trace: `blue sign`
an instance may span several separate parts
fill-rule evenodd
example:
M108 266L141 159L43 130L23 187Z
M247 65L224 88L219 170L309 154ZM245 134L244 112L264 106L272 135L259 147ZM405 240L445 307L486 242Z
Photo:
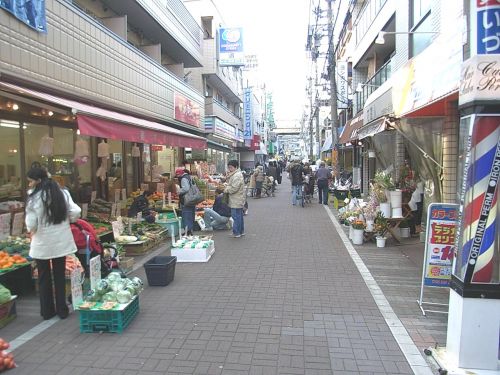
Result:
M251 97L252 95L251 88L245 88L244 91L244 124L243 137L246 141L252 139L252 104Z
M19 20L39 32L47 32L45 9L45 0L0 0L0 8L1 8L9 12Z
M477 11L477 54L500 54L500 6L496 7L490 7Z
M245 66L245 57L243 47L243 28L221 28L218 32L218 50L219 66Z

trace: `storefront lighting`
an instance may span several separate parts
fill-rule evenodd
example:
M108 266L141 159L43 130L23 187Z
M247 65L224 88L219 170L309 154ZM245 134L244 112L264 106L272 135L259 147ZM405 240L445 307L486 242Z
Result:
M14 128L18 129L19 127L19 123L14 121L2 120L0 120L0 126L3 127L10 128Z
M77 129L76 134L79 135L80 135L80 129Z
M16 111L20 108L19 107L18 104L14 103L12 107L13 110Z
M53 114L53 111L49 111L48 114L48 116L53 116L54 112Z

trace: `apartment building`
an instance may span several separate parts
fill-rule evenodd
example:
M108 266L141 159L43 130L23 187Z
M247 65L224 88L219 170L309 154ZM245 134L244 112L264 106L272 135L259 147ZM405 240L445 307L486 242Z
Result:
M35 161L44 165L59 182L69 188L77 201L89 201L91 192L96 190L97 196L109 199L116 189L136 190L142 183L151 184L158 182L161 172L168 176L184 158L185 148L205 150L204 126L204 97L191 85L186 82L186 69L202 67L202 30L180 0L151 1L143 0L47 0L38 4L36 25L20 13L23 9L10 2L0 2L0 41L2 53L0 61L0 174L2 199L20 199L25 191L25 173ZM111 177L111 169L120 171Z

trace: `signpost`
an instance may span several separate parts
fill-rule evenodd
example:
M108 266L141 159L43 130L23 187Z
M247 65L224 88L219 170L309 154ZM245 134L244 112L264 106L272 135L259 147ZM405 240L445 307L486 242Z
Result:
M455 249L455 240L458 212L458 204L433 203L428 206L428 211L426 225L427 231L425 244L425 248L421 287L419 300L417 301L423 314L427 315L423 305L446 306L446 304L427 302L423 299L425 287L449 287L450 282L453 257ZM426 310L430 312L445 313L445 311L431 310Z

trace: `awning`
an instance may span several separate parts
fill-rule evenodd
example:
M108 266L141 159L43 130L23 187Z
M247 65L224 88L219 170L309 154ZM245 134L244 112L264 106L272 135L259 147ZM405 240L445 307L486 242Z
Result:
M385 130L387 127L387 123L388 121L386 117L382 117L377 120L370 123L360 128L357 132L358 139L364 139L362 138L370 137Z
M352 119L348 121L342 133L339 138L339 144L344 144L350 142L355 139L358 139L358 129L363 126L363 112L360 112L357 116Z
M207 140L207 144L208 148L220 151L227 152L231 152L232 150L232 148L227 146L223 144L218 143L211 140Z
M175 147L188 147L198 149L206 149L206 139L162 124L128 115L85 104L29 89L5 82L0 82L0 88L6 88L15 91L20 94L36 98L71 109L77 116L77 123L80 130L81 134L98 137L141 143L158 144Z

